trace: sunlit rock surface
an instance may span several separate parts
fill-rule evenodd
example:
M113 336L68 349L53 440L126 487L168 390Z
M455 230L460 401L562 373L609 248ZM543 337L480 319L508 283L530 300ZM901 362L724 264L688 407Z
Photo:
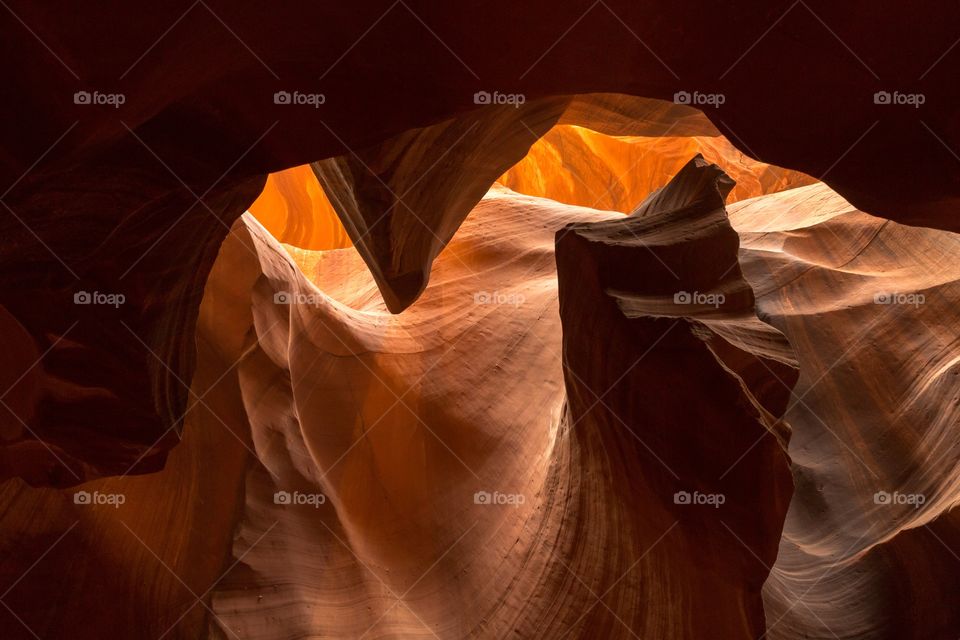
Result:
M556 126L531 147L529 154L498 179L500 183L518 192L550 198L561 202L605 210L629 212L652 191L665 183L699 152L710 162L715 162L736 181L727 201L731 202L812 183L814 179L801 173L757 162L739 151L722 136L707 137L676 133L678 122L674 121L659 137L630 135L608 136L588 128L573 126Z
M481 615L487 601L501 606L522 594L526 566L512 552L482 570L479 564L491 553L472 544L476 530L458 541L454 533L502 525L520 559L526 544L556 555L598 595L609 565L631 566L629 546L623 556L591 558L592 544L576 545L567 557L563 546L514 528L521 525L482 508L473 509L476 519L435 515L439 507L470 514L473 489L524 494L530 486L541 508L500 506L530 527L558 507L545 507L567 491L564 525L579 519L615 518L621 528L633 517L632 498L603 502L604 481L536 481L549 455L562 455L570 473L578 464L588 467L597 439L616 438L625 425L614 417L593 438L583 435L590 420L565 433L556 321L544 312L542 288L553 281L551 260L532 258L548 250L543 239L534 251L528 233L506 233L532 221L622 224L630 220L556 205L495 189L476 209L435 268L434 285L400 318L385 315L373 281L359 270L355 253L335 251L329 255L286 249L298 258L305 275L290 280L290 260L255 224L247 223L270 284L255 307L263 310L259 331L301 323L309 343L288 341L296 334L267 342L272 363L280 360L281 371L266 376L295 377L291 363L282 364L299 352L359 353L371 338L378 344L418 345L414 354L389 357L371 352L344 378L320 362L306 361L308 380L331 376L330 382L305 384L303 393L261 390L253 394L272 407L294 405L296 414L279 421L264 412L271 432L258 455L273 472L250 471L248 509L255 509L233 550L234 559L246 553L254 573L239 575L217 588L212 603L220 618L213 625L276 636L256 613L257 602L270 601L290 615L290 636L311 628L332 629L330 616L293 614L317 609L319 602L342 602L336 632L498 637L507 623L495 614ZM958 250L955 235L903 227L858 212L821 184L731 205L731 220L741 237L740 262L762 317L785 333L760 322L712 317L709 304L694 318L713 357L738 374L758 405L775 413L790 405L780 433L789 426L796 487L777 554L719 511L699 540L713 535L727 554L747 553L744 567L762 581L769 567L762 604L715 606L722 590L712 588L714 617L692 616L718 629L724 613L743 607L748 621L740 631L716 632L715 637L756 637L756 624L766 625L768 638L832 638L834 634L879 638L944 638L958 628L951 605L957 594L950 547L956 543L954 476L919 460L942 461L951 468L955 454L949 439L952 405L940 406L952 361L949 307L958 275L948 258ZM634 610L616 589L587 611L581 583L564 570L553 602L563 602L585 618L537 612L509 620L522 637L550 637L552 624L590 638L588 630L602 629L606 637L632 637L625 628L652 630L664 637L700 637L665 611ZM680 318L670 294L677 283L643 243L635 249L653 283L663 289L657 296L615 296L625 314ZM681 475L685 483L700 474L713 481L742 473L752 486L751 457L773 442L764 430L712 474L692 469ZM621 469L620 483L641 468L674 481L649 449L625 434L614 450L631 451L638 462ZM908 363L901 341L915 334L915 365L926 371L926 358L937 357L933 384L902 381L895 372ZM465 465L478 465L466 440L483 414L481 430L491 440L489 462L480 462L479 475L498 479L485 485ZM330 502L277 509L272 490L323 494ZM308 580L313 573L288 558L329 557L339 568L335 578ZM517 325L506 352L492 347L486 327ZM711 284L708 267L693 271L703 280L679 285L706 294L739 290ZM355 416L338 436L340 419L324 421L319 433L303 425L303 415ZM924 504L884 504L878 494L924 495ZM679 386L663 379L677 357L670 357L645 386L666 383L675 394ZM256 540L272 535L271 524L286 532L281 552ZM369 617L355 612L350 589L368 594ZM296 292L300 305L270 305L271 294ZM489 592L470 582L472 572L500 577L484 584ZM455 364L476 342L476 355L465 370ZM353 395L330 384L368 389L358 405ZM258 574L290 586L264 591ZM615 472L608 445L600 478ZM516 586L504 595L495 588L507 574ZM409 533L419 527L446 532L445 537ZM578 388L584 370L570 368L569 379ZM904 410L922 416L902 430ZM638 568L656 566L658 554L648 554ZM513 394L523 397L523 411L511 411ZM613 339L608 326L592 353ZM936 586L922 587L920 576L937 575ZM798 366L800 379L793 399L787 397ZM868 356L905 364L862 363ZM402 461L420 460L412 477ZM472 389L466 396L449 388L457 383ZM497 374L483 371L484 360L496 363ZM555 370L552 384L543 385L544 371ZM475 611L482 620L444 610ZM424 570L440 559L424 579L411 566ZM647 540L651 534L636 530L633 540ZM896 602L908 602L916 612L906 613ZM510 471L510 460L523 461L519 471ZM603 402L622 408L615 394ZM836 323L817 323L817 318L836 318ZM449 472L449 482L430 480ZM583 268L576 268L576 281L584 280ZM522 269L524 285L511 272Z
M555 637L560 635L629 637L633 632L691 639L711 630L727 637L752 637L764 629L760 589L768 571L752 554L773 562L791 487L785 444L769 431L763 409L713 352L698 325L685 319L700 308L672 304L675 282L652 278L648 294L668 291L675 317L629 320L602 288L566 296L597 296L591 305L570 303L560 315L553 246L570 222L590 228L626 224L623 217L494 190L480 203L435 266L432 283L418 303L401 317L387 314L353 251L328 252L316 265L312 283L259 224L248 218L237 234L258 256L263 273L250 291L259 346L237 368L258 461L247 474L246 503L233 553L243 566L213 591L214 627L246 637L283 638L301 635L420 637ZM694 286L711 278L674 246L696 228L702 239L684 250L715 259L718 276L736 302L707 316L734 321L752 316L752 295L735 266L738 240L724 219L719 169L691 164L688 172L706 174L692 185L683 173L668 194L637 212L637 222L655 229L681 205L691 208L661 248L631 248L646 261L665 260L685 274L681 285ZM722 449L704 440L702 451L690 450L690 435L676 430L670 407L644 409L621 398L644 380L675 390L677 406L712 419L686 422L724 434ZM593 364L573 355L571 343L592 344L577 334L596 330L578 322L576 309L605 306L613 317L589 316L604 327L619 316L625 336L604 342ZM703 371L680 393L676 381L663 377L663 368L682 352ZM719 506L676 503L675 494L726 494ZM580 385L585 378L601 386L604 375L623 378L612 394ZM722 482L716 478L757 438L764 438ZM594 408L601 393L606 404L626 410L618 420ZM709 604L713 615L691 619L691 611ZM604 363L616 353L625 365L622 372ZM561 269L559 287L581 288L576 275L567 284ZM751 481L759 474L771 479L759 487ZM563 352L572 377L564 380ZM608 590L603 606L594 594Z
M342 248L352 245L342 224L310 167L304 165L269 174L263 191L254 203L248 209L278 241L312 251Z
M313 163L311 167L354 244L371 271L390 310L397 314L414 302L426 286L434 259L496 178L528 154L530 146L559 122L584 124L608 133L623 131L636 135L661 136L676 128L679 134L716 134L716 130L701 112L689 106L621 95L598 94L545 99L488 106L428 127L410 130L374 146ZM544 166L544 171L555 172L557 167Z
M813 185L731 205L731 221L741 236L741 268L756 292L759 314L786 335L798 357L801 374L785 418L794 431L790 446L796 489L786 521L779 556L764 590L769 638L952 638L960 634L960 585L957 549L960 536L957 422L958 418L958 318L960 237L954 234L903 226L861 213L823 185Z

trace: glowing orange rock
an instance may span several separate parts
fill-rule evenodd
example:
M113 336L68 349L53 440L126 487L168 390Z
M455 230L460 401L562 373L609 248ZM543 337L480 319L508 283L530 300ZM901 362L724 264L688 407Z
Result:
M742 153L722 136L668 137L610 136L579 126L562 125L555 127L536 143L525 158L502 176L499 182L515 191L591 208L629 212L652 191L665 184L697 153L717 164L737 182L728 200L731 202L813 183L815 179L805 174L755 161Z
M319 183L308 165L302 165L269 175L264 190L255 202L249 207L249 211L281 242L312 250L322 250L349 247L351 242Z

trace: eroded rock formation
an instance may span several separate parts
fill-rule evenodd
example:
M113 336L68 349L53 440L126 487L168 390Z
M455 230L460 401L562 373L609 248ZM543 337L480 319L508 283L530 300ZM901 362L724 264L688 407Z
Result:
M188 7L99 4L76 13L15 3L3 7L8 85L0 166L0 341L7 357L0 371L0 627L3 637L583 637L954 638L958 636L955 319L957 228L956 7L800 3L758 8L681 2L648 7L613 0L585 5L498 4L463 21L460 8L414 2L259 9L198 2ZM697 152L717 162L740 181L728 226L722 205L730 185L709 166L684 163ZM270 180L258 214L276 237L244 212ZM634 203L679 171L677 179L634 212ZM659 153L642 171L622 159Z
M257 255L263 273L251 290L258 347L237 367L257 459L247 476L245 513L232 554L243 564L213 592L214 625L228 635L281 638L300 635L429 637L578 636L629 637L633 633L692 639L711 631L726 637L756 637L765 626L759 590L769 570L753 554L773 563L791 490L788 461L772 417L710 346L708 324L685 321L704 310L672 301L678 287L701 288L712 277L731 298L703 322L754 322L752 294L736 267L737 236L725 221L723 199L732 184L717 168L697 160L630 219L495 190L480 204L435 266L433 284L404 316L388 316L353 251L329 252L303 276L288 255L255 221L247 219L241 235ZM583 233L607 234L626 225L635 226L636 244L620 254L636 266L622 275L632 294L665 295L673 317L622 310L603 281L583 277L592 261L573 251L559 259L560 313L552 245ZM672 406L626 402L639 386L657 395L685 383ZM634 278L660 259L684 274L677 280ZM677 423L716 433L724 454L711 438L698 453ZM662 371L682 352L699 376L674 367L679 380L665 378ZM724 505L684 504L681 495L725 495ZM690 609L669 606L676 598L716 612L690 619ZM724 342L742 360L754 357L739 343ZM599 345L584 337L602 329L611 335ZM580 308L607 309L583 322ZM297 502L297 496L323 496L323 502ZM595 357L585 360L574 349L579 344ZM757 487L749 481L759 474L771 480ZM562 612L533 603L564 603ZM600 244L598 256L614 252ZM763 442L741 455L759 436ZM637 599L659 605L636 607ZM291 498L277 504L278 491Z
M765 590L770 637L950 638L957 634L960 623L954 603L960 601L958 537L956 458L957 383L956 314L959 236L903 226L861 213L820 184L731 205L731 219L743 242L741 264L756 293L759 315L785 333L800 359L800 375L786 420L795 431L790 448L797 488L784 529L780 552Z
M584 484L605 488L615 499L583 495L581 507L613 522L629 542L605 557L612 567L634 567L626 580L639 601L662 602L627 623L639 637L758 637L766 630L759 590L774 559L782 521L792 490L784 430L737 373L759 355L744 350L745 341L727 340L709 329L717 323L728 325L724 335L747 330L755 320L752 292L737 267L738 237L727 222L723 202L734 183L720 169L698 156L627 218L567 225L557 233L557 260L570 437L585 460ZM593 572L596 561L580 556L573 565L581 572ZM616 625L607 623L604 637L627 637ZM670 612L669 601L689 603L689 610ZM589 627L594 632L607 621L601 611Z
M956 537L949 477L912 486L900 452L871 474L858 458L877 462L868 440L852 431L869 413L868 405L831 402L832 394L867 383L892 391L900 378L865 380L854 371L860 353L842 333L831 342L805 337L804 323L831 313L862 313L864 318L834 323L858 335L878 327L895 344L895 327L922 313L935 328L944 309L873 304L876 294L918 294L953 285L951 235L902 227L858 213L821 183L733 204L730 228L722 204L733 184L717 168L696 160L628 216L540 200L497 187L482 200L435 264L432 282L418 302L401 316L390 316L372 278L353 249L314 251L282 246L253 218L243 217L223 247L200 313L200 362L186 439L160 474L85 484L83 490L126 496L123 505L73 505L72 495L6 484L5 544L20 552L3 569L11 584L54 541L53 560L79 562L78 580L107 560L116 576L100 588L131 608L111 617L101 596L80 599L49 618L51 563L15 582L6 602L40 636L60 637L84 618L97 620L86 638L139 626L143 635L287 638L309 633L339 637L554 637L645 637L829 637L830 633L927 638L951 632L949 546ZM890 425L901 452L934 444L951 419L945 414L914 435ZM949 350L934 384L913 384L916 411L937 414L937 385L949 382ZM880 490L945 496L921 505L865 505ZM877 607L899 590L924 610L906 619ZM146 571L155 588L148 606L126 596ZM902 580L940 570L943 582L925 592ZM107 555L85 556L81 550L106 535L118 542ZM45 526L31 530L17 524L26 512L42 513ZM893 247L900 257L894 281L882 275ZM696 504L697 496L725 496L722 505ZM82 582L66 582L57 593L74 594ZM817 296L803 294L810 278L820 283ZM193 522L184 528L155 526L168 521ZM798 400L787 402L799 371ZM212 512L204 496L221 496ZM832 603L854 596L841 612Z

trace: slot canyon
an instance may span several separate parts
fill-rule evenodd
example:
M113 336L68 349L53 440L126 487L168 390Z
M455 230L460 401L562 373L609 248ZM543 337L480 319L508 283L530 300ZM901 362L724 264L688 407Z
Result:
M0 7L6 77L0 190L0 640L322 639L960 640L960 69L960 6L955 2L634 2L614 1L439 4L417 0L347 3L34 3L12 0Z

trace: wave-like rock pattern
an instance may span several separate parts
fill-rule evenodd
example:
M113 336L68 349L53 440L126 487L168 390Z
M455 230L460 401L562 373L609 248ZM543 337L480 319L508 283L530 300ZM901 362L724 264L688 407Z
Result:
M581 5L509 3L464 17L444 4L413 2L271 8L227 6L208 1L184 7L157 3L147 8L112 1L88 7L82 16L16 2L0 15L8 34L2 61L13 99L2 103L4 144L0 153L2 277L0 303L30 337L47 379L44 403L22 410L26 436L15 436L4 473L55 486L117 472L147 451L139 470L157 469L176 439L159 437L172 425L177 432L193 372L194 322L202 289L218 247L270 172L377 147L407 131L428 129L476 110L478 91L523 95L527 105L601 91L671 101L688 94L718 129L753 156L824 179L858 207L900 222L954 230L960 185L956 178L957 126L955 5L923 13L903 2L867 8L859 3L802 3L738 9L722 3L663 2L652 11L625 0ZM125 294L130 303L123 314L92 313L68 303L74 291L92 288ZM894 78L917 78L899 91L917 91L925 100L914 107L873 98ZM598 107L613 132L630 119L616 104ZM112 107L84 97L123 95ZM316 96L312 103L279 99L292 94ZM802 61L802 73L783 73L784 65ZM126 273L133 261L149 255L133 273ZM699 100L696 92L724 100ZM905 36L903 24L918 25Z
M740 379L740 390L748 389L750 425L767 424L757 432L758 440L737 442L737 446L750 456L758 448L776 452L786 439L788 423L793 433L790 451L796 488L777 553L770 545L770 536L749 537L751 533L770 530L772 522L763 518L738 520L739 530L729 521L720 522L730 526L728 543L738 538L756 543L743 566L744 584L753 584L754 590L713 588L713 594L728 593L731 600L715 617L694 617L711 622L713 637L735 637L738 632L749 637L765 624L766 638L834 637L944 639L953 637L960 628L951 603L956 602L958 590L952 565L957 541L955 474L934 471L953 468L951 404L943 405L942 397L949 397L954 357L949 321L957 277L950 258L957 250L957 237L941 232L904 227L860 213L823 185L815 185L737 203L731 207L731 219L741 238L740 261L745 277L757 294L758 313L782 333L749 314L718 314L710 305L677 313L664 268L675 263L658 264L654 256L664 259L665 253L649 253L651 237L640 243L627 229L649 225L657 228L656 219L647 222L642 208L629 218L610 218L598 225L611 231L597 231L598 222L582 220L561 236L561 244L585 245L588 257L598 238L635 259L596 270L609 278L626 280L617 286L598 287L587 308L603 317L619 318L619 322L632 329L639 322L651 325L682 317L686 335L698 337L701 357L725 367L725 379ZM549 387L554 394L554 416L558 416L553 451L571 468L577 468L573 461L592 458L586 452L603 453L604 466L577 484L567 483L568 496L577 495L579 512L566 507L563 523L585 520L593 524L577 531L590 532L601 518L615 517L620 528L633 526L631 540L646 540L654 527L649 519L631 526L630 507L657 482L672 488L668 471L652 458L654 453L666 462L668 455L658 445L649 449L628 437L619 419L621 403L611 398L605 402L618 407L618 413L592 408L587 414L606 414L605 429L589 430L590 436L584 434L592 420L584 420L566 432L567 450L563 448L562 426L575 420L557 410L559 390L555 383ZM374 544L371 556L362 555L361 569L356 568L358 547L368 551L367 530L341 529L339 510L335 522L325 521L332 530L328 539L318 544L310 539L315 528L301 522L288 553L297 558L296 548L305 554L335 548L340 562L363 575L355 579L360 584L379 584L367 568L387 566ZM565 411L574 413L579 395L581 409L600 392L600 381L589 386L580 381L592 370L604 371L593 364L599 356L606 367L619 353L618 349L598 350L595 341L575 341L575 328L570 326L565 353L571 359L565 372L574 392ZM384 617L373 626L381 634L404 628L404 633L430 635L427 626L440 635L463 633L439 623L432 627L431 608L418 609L401 597L403 614L386 610L410 584L409 580L378 587L385 602L376 612ZM310 262L312 277L349 308L377 309L373 282L361 287L342 284L346 273L356 273L349 267L336 265L346 256ZM692 252L678 262L698 278L707 278L683 284L703 295L722 293L741 308L750 307L747 287L724 284L731 274L710 280L711 253ZM420 304L427 305L451 304L445 290L461 280L472 255L460 248L477 233L470 218L450 249L453 255L438 263L438 299L431 299L432 286ZM647 617L625 607L621 612L615 589L603 599L635 632L639 629L669 637L681 637L693 627L674 626L668 615ZM602 575L614 561L587 553L588 546L574 546L574 554L562 560L599 596L601 577L595 586L584 569L595 566ZM576 634L586 638L595 629L613 638L626 633L624 626L597 605L601 612L587 611ZM582 499L586 491L611 491L603 477L640 484L641 491L627 491L618 483L616 489L617 500L607 504L602 515L588 506L594 501ZM217 595L218 611L251 604L246 575ZM343 486L361 486L373 459L384 465L394 454L375 455L376 450L395 452L397 444L371 445L365 471ZM592 271L582 267L595 261L587 258L569 261L571 277L560 281L581 284ZM723 632L722 612L742 610L745 631ZM924 504L886 504L874 495L878 493L924 496ZM513 625L525 637L536 637L541 630L551 628L547 613L540 613L534 626ZM642 387L656 389L677 363L673 354ZM633 342L619 340L606 324L599 345L616 342L621 350L635 355ZM647 277L648 286L661 287L657 295L638 295L635 289L644 287L642 274L659 272L663 278ZM466 626L480 636L508 629L491 619L488 626ZM294 610L314 601L306 594L280 599ZM550 219L541 212L542 202L511 195L510 200L539 203L536 216L525 210L522 218ZM704 521L683 522L685 526L713 531L718 522L709 518ZM262 527L246 531L242 539L249 542L265 531L270 519L261 517ZM684 468L681 478L711 478L702 468ZM731 459L730 466L711 476L736 474L744 459ZM450 584L443 584L429 597L418 598L416 602L429 602L450 590ZM768 568L771 572L763 590L763 607L758 604L755 588L762 582ZM492 201L488 198L474 211L478 223L486 221L483 214ZM672 386L657 397L668 398L690 380L673 382ZM575 311L585 305L571 304L565 323L585 316ZM630 452L647 464L617 465ZM581 594L565 592L567 606L576 609ZM505 300L516 300L516 290L503 287L497 292ZM271 510L269 492L260 487L264 512ZM544 368L541 360L530 356L530 368L538 372ZM901 379L898 372L911 367L918 372L911 378ZM688 459L679 454L669 460L674 465L691 464ZM496 248L517 256L514 248L500 240ZM696 537L722 546L722 539L710 534ZM771 476L754 472L744 475L756 489L755 478ZM685 437L691 444L702 442L699 431ZM243 628L248 616L239 613L233 621ZM696 567L711 567L709 559L697 558ZM503 229L487 223L485 233L499 233ZM790 403L783 423L773 419ZM903 350L902 340L914 341L916 349ZM799 367L800 377L796 392L789 394ZM444 265L456 264L460 274L449 274ZM515 360L498 360L499 367L516 366ZM497 397L508 399L510 391L497 387ZM718 452L711 450L709 455L697 459L708 464ZM640 565L649 568L657 562L655 554ZM490 198L502 202L508 195L495 191ZM578 343L589 346L580 357L575 354ZM369 527L379 521L374 515L362 520ZM626 407L636 406L633 394L627 393ZM432 439L423 425L419 435L423 441ZM722 550L725 554L747 553L744 548ZM593 238L584 244L573 229ZM525 355L524 338L518 344L518 357ZM524 460L543 460L522 450ZM282 263L288 259L274 247L273 252ZM497 477L513 478L499 466ZM673 411L695 410L695 402ZM740 270L735 260L720 264ZM312 618L302 623L304 629L318 622ZM242 544L234 550L236 556L248 549ZM707 368L694 366L684 370L705 372ZM698 269L689 262L692 258L705 265ZM297 458L304 462L311 456L303 451ZM474 382L472 389L484 389L487 384ZM724 563L724 576L729 577L730 563ZM419 416L425 405L418 403L414 409ZM429 366L422 363L414 370L421 373ZM272 477L267 489L280 487ZM619 553L636 559L629 548ZM920 295L924 296L922 304L911 304ZM673 246L669 232L664 246ZM689 547L674 555L691 554ZM369 375L367 368L362 368L358 376ZM417 422L411 414L406 415L407 422ZM903 429L904 424L916 425L915 429ZM663 488L653 494L664 498ZM459 475L470 476L462 466ZM639 405L649 411L649 401ZM497 458L510 456L499 450ZM560 554L562 544L551 549ZM471 548L471 557L482 553ZM439 620L448 620L448 615L439 614ZM436 440L434 450L444 449ZM671 532L670 537L682 533L680 529ZM514 544L528 540L521 535ZM617 469L621 475L613 476L611 469ZM541 491L540 500L550 501ZM391 547L384 542L380 552ZM376 575L383 579L394 573ZM584 364L574 369L579 358ZM578 394L579 384L587 388ZM786 506L780 493L780 507ZM523 581L511 573L514 582ZM634 279L623 276L636 272ZM467 461L466 452L457 453ZM556 529L546 529L552 537ZM665 537L658 545L668 544Z
M254 454L236 369L259 349L247 279L222 275L207 282L217 251L270 172L382 146L387 141L467 115L480 89L523 93L528 105L601 90L664 99L697 89L725 99L703 108L717 128L754 156L822 178L857 207L896 222L957 230L958 179L956 4L924 11L909 3L800 3L746 7L682 0L650 8L621 0L590 4L504 3L466 19L446 4L422 2L246 6L215 3L138 5L106 1L74 12L14 1L2 10L7 85L0 164L0 316L5 352L0 426L2 630L5 635L55 637L199 634L207 621L195 600L208 601L240 512L245 456ZM954 559L953 275L930 257L952 263L952 235L915 235L855 213L835 221L821 209L831 192L810 190L803 202L773 199L749 204L778 218L791 212L807 222L784 230L767 218L743 247L744 276L759 293L759 315L777 325L792 345L754 319L699 318L697 332L764 408L788 401L764 370L800 366L800 386L789 409L797 491L766 593L769 635L956 638ZM923 323L885 318L883 337L854 332L890 309L864 295L879 284L906 288L905 294L940 292L944 301L916 306ZM146 493L135 507L78 506L61 487L74 484ZM255 281L262 270L254 246L231 240L221 253ZM323 109L276 99L277 92L323 91ZM611 133L624 134L629 112L609 103L601 107ZM73 297L84 292L124 297L121 306L89 305ZM897 89L925 98L916 108L876 98ZM123 94L117 108L78 99L90 91ZM373 284L366 283L354 303L382 314ZM195 331L197 315L224 308L221 324ZM175 448L183 421L209 428ZM645 296L630 295L621 309L650 313ZM870 492L878 488L899 493L888 511ZM301 253L296 260L322 271L332 260ZM821 287L813 304L793 284ZM851 254L831 236L862 244ZM197 400L208 388L219 411ZM229 472L219 479L221 456L230 458Z
M790 449L797 488L788 515L778 558L765 589L770 638L955 638L960 630L960 591L958 547L960 524L955 506L960 498L956 429L958 414L957 298L960 293L960 236L931 230L907 227L859 212L823 185L814 185L731 205L731 220L743 240L741 264L756 293L760 315L786 335L799 357L801 374L785 418L795 431Z
M727 637L752 637L764 628L760 589L768 571L752 554L773 562L792 484L783 443L769 429L774 421L714 353L700 324L684 320L694 309L673 305L677 317L629 319L602 282L584 275L610 269L563 247L580 234L636 226L636 244L617 253L636 265L621 280L633 293L674 297L674 284L692 287L704 282L703 266L713 261L718 279L740 295L715 317L750 317L753 298L736 267L737 237L724 219L723 196L731 185L717 168L697 160L631 219L496 191L479 205L443 255L423 299L402 317L385 316L352 252L333 252L319 268L342 285L332 292L319 290L296 269L287 253L251 219L245 225L264 271L252 294L259 348L238 367L258 460L247 476L247 504L233 553L243 563L213 595L221 629L245 637L281 638L313 634L341 637L588 637L632 637L632 633L694 639L710 629ZM669 407L627 401L642 381L655 396L681 382L686 390ZM716 433L700 451L691 450L691 433L676 430L673 411L683 406L690 414L689 428ZM678 282L633 278L659 259L684 272ZM674 502L681 491L724 494L727 501L718 507ZM276 504L275 492L325 497L324 504ZM735 471L719 482L718 477L759 434L767 434ZM560 314L553 256L554 233L559 244ZM675 359L688 359L701 373L691 378ZM603 326L610 338L599 345L588 337ZM690 616L709 601L714 615ZM587 325L574 309L592 309ZM599 244L596 260L616 249ZM771 478L760 487L751 482L758 474Z
M248 215L223 246L201 305L198 368L185 438L160 473L87 482L80 489L126 495L122 506L74 504L73 492L30 488L17 479L0 492L0 586L4 593L0 624L8 637L293 637L325 634L364 637L690 637L855 638L937 640L956 637L956 497L953 388L957 238L949 233L905 227L860 213L821 183L731 204L732 233L719 205L730 186L709 167L694 165L628 217L494 189L482 200L435 263L432 281L417 304L400 316L388 314L375 282L353 250L311 251L281 245ZM675 505L675 491L724 492L722 508ZM476 504L477 491L523 495L523 504ZM877 491L924 496L923 505L874 502ZM277 504L276 490L304 496L323 494L324 504ZM594 407L592 403L618 369L626 377ZM688 294L725 295L678 304L680 288ZM896 304L874 304L877 294L899 294ZM789 464L796 487L787 510Z

